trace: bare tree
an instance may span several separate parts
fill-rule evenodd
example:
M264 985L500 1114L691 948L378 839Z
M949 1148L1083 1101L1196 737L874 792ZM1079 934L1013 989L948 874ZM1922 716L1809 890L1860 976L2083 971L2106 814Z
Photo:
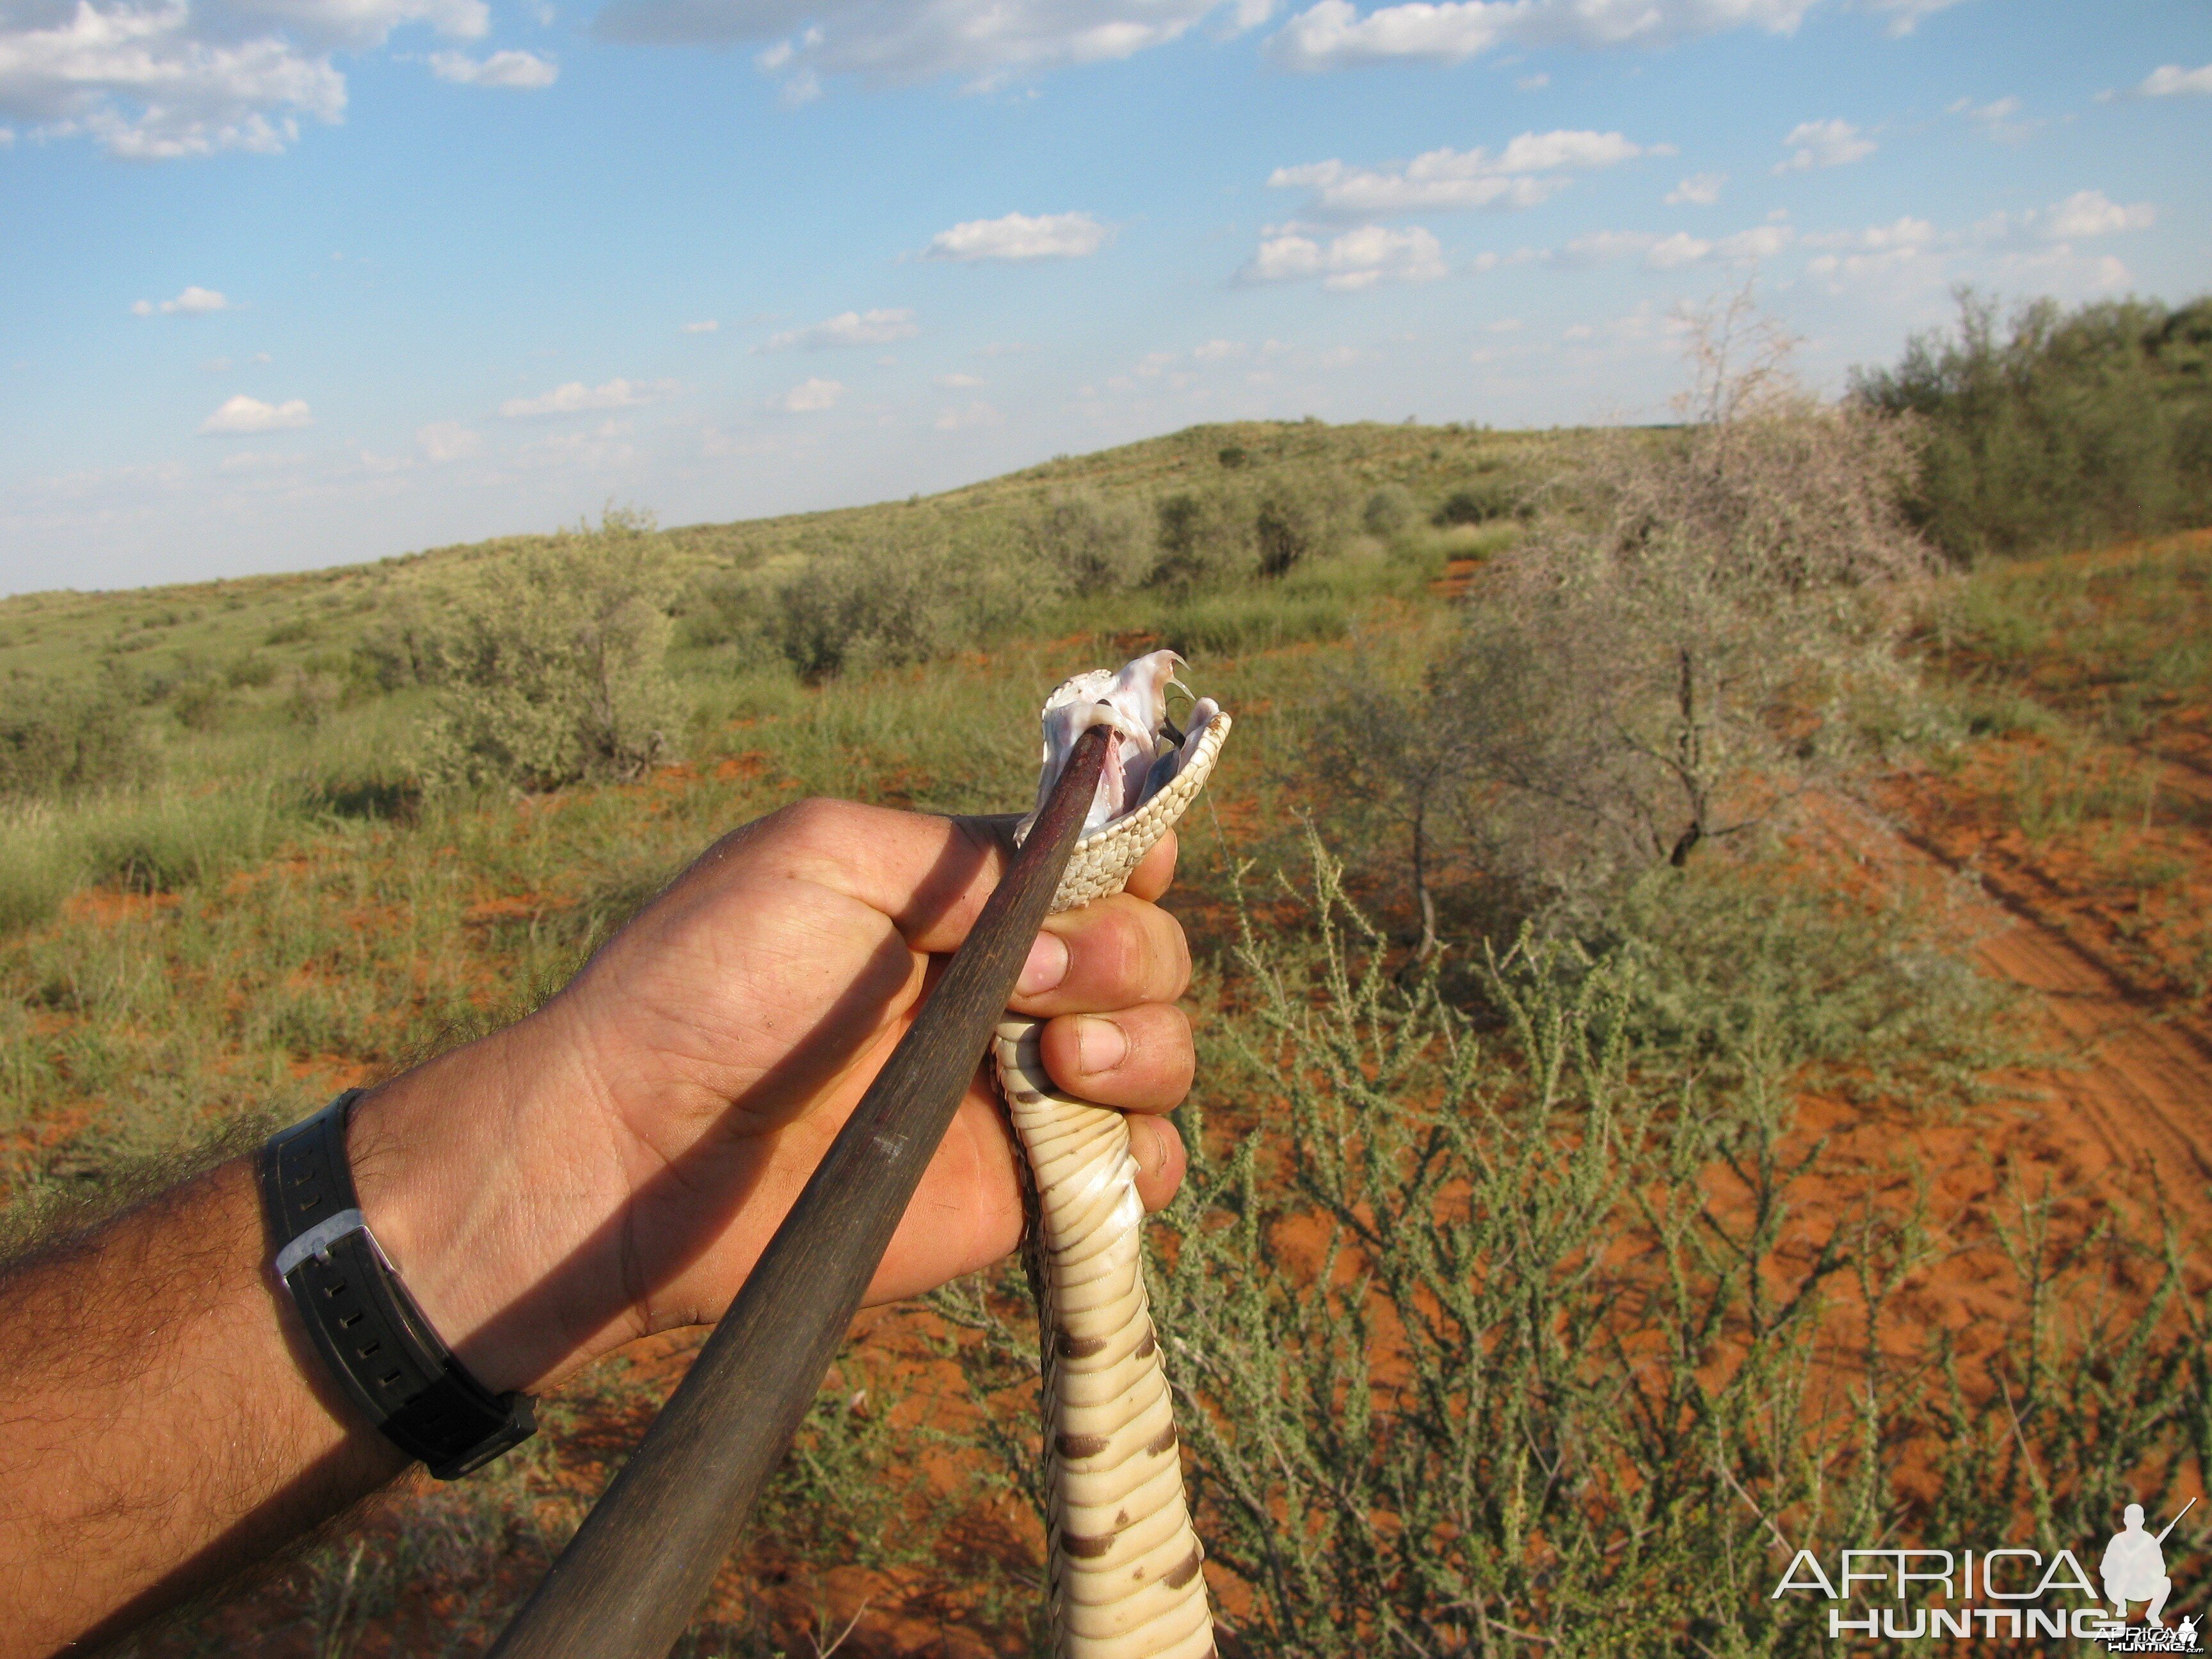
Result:
M1458 822L1468 770L1467 733L1438 704L1433 683L1401 690L1383 683L1371 665L1363 660L1322 708L1312 742L1316 763L1337 795L1358 804L1405 834L1412 896L1419 931L1415 960L1425 963L1437 948L1437 934L1432 869L1441 834Z
M1897 505L1912 463L1900 426L1859 405L1823 405L1789 375L1789 338L1754 309L1748 291L1691 321L1692 387L1677 403L1683 430L1620 434L1601 452L1578 482L1579 510L1540 522L1471 595L1464 635L1444 677L1468 780L1480 794L1483 837L1493 863L1556 888L1585 887L1655 864L1684 865L1700 847L1762 822L1813 781L1836 775L1860 749L1854 703L1907 694L1910 675L1894 648L1903 615L1898 599L1932 562Z

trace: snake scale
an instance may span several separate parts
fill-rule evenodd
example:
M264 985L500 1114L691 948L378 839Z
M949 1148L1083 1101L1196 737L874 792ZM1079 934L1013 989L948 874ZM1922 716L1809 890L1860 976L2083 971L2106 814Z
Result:
M999 1082L1033 1177L1036 1202L1029 1249L1040 1302L1050 1611L1059 1659L1201 1659L1215 1648L1200 1547L1186 1503L1170 1395L1142 1275L1140 1230L1144 1217L1124 1115L1062 1094L1047 1074L1038 1048L1043 1022L1010 1015L998 1026L993 1048ZM1165 698L1181 659L1164 651L1066 680L1046 703L1040 807L1083 729L1106 725L1110 745L1098 793L1051 907L1056 914L1121 890L1140 860L1179 819L1201 790L1232 722L1209 698L1196 701L1183 733L1167 720Z

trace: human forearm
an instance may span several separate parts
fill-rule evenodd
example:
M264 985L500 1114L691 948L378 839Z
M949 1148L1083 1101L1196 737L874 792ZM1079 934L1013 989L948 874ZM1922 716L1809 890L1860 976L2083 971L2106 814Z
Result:
M372 1088L353 1105L348 1156L360 1209L422 1313L478 1382L495 1393L544 1391L618 1344L650 1332L717 1320L911 1016L934 959L956 948L994 882L1001 843L992 827L817 802L727 836L603 950L564 992L530 1018ZM0 1659L44 1652L86 1633L112 1634L279 1547L398 1472L405 1461L340 1395L272 1273L252 1159L230 1163L0 1276L0 1608L33 1611L0 1631ZM1015 1006L1047 1021L1040 1047L1049 1070L1083 1097L1156 1114L1179 1100L1190 1078L1190 1033L1172 1002L1188 977L1180 932L1144 897L1166 886L1173 850L1164 845L1122 896L1049 921L1018 987ZM1020 1195L998 1109L981 1087L963 1101L871 1288L877 1300L914 1294L1006 1254L1019 1237ZM1180 1143L1163 1119L1139 1116L1130 1127L1146 1201L1164 1202L1181 1171Z
M36 1655L130 1627L151 1613L264 1558L398 1473L405 1459L351 1415L324 1380L281 1286L272 1276L251 1159L238 1158L24 1261L0 1278L0 1656Z

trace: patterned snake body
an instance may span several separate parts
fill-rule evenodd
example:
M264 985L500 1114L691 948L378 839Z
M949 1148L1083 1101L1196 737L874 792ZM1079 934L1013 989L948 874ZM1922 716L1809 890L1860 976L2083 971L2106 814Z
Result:
M1042 1021L1010 1016L998 1026L993 1050L1000 1085L1033 1175L1037 1205L1032 1247L1040 1301L1051 1611L1060 1659L1201 1659L1215 1648L1200 1546L1185 1500L1171 1401L1143 1280L1137 1170L1123 1115L1060 1093L1038 1055ZM1055 913L1121 890L1137 864L1186 811L1202 788L1232 722L1207 699L1196 703L1187 737L1164 724L1164 694L1179 659L1164 651L1134 660L1115 676L1099 671L1068 680L1047 703L1043 796L1085 726L1109 724L1116 745L1092 814L1054 900Z

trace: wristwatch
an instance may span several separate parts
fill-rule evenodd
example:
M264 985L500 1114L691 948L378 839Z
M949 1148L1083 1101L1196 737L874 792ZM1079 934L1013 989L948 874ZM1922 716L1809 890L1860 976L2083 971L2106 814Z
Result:
M482 1466L535 1432L534 1398L517 1392L494 1395L460 1364L416 1305L362 1214L347 1152L347 1119L360 1090L348 1090L313 1116L274 1135L263 1147L258 1167L264 1211L275 1249L273 1269L285 1285L319 1353L347 1396L380 1432L441 1480L453 1480Z

